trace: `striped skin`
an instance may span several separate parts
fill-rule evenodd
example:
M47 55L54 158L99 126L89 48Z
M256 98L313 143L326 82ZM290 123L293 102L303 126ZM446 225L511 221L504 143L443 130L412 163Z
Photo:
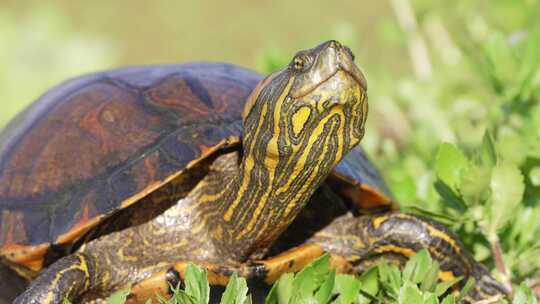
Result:
M311 195L346 153L359 142L363 134L367 111L367 99L365 91L365 79L353 62L351 52L333 40L303 53L295 58L294 64L273 75L247 102L244 118L243 154L239 167L227 170L228 161L222 166L216 161L216 169L212 171L184 198L168 210L146 223L106 235L82 246L80 252L95 257L98 264L93 271L99 280L85 279L95 284L73 289L59 277L47 284L40 278L25 292L15 303L26 303L29 299L38 298L44 303L58 303L45 300L64 296L75 298L90 289L100 295L114 288L131 283L159 271L179 259L236 264L261 255L291 222L309 199ZM68 262L69 256L58 261L39 277L69 274L68 269L79 269L78 263ZM298 66L298 59L304 64Z
M102 230L103 223L108 217L131 205L137 205L141 198L191 170L191 165L211 155L224 146L241 146L242 122L241 112L248 96L263 77L253 72L230 64L194 62L177 65L163 65L125 68L77 77L51 89L0 132L0 259L28 279L34 278L39 271L78 246L87 231ZM358 203L359 208L372 207L390 203L390 195L380 175L367 158L361 147L357 146L345 156L329 178L337 179L344 196L362 198Z
M358 143L363 133L363 124L365 120L365 95L356 87L339 87L336 83L346 83L347 74L339 71L332 80L320 86L314 93L295 100L283 94L278 99L271 99L275 103L257 102L255 107L245 119L244 155L239 176L232 186L234 193L242 193L230 201L223 210L225 223L231 227L228 231L235 236L231 241L238 249L246 246L246 239L254 240L250 247L239 251L239 258L243 259L254 253L252 248L267 248L291 222L303 207L307 200L345 153L352 147ZM295 76L288 79L277 79L284 88L291 87ZM273 94L263 90L259 96L263 100L267 99L266 94ZM341 96L330 90L337 86ZM346 102L342 103L334 103L332 98ZM237 225L240 221L247 225Z
M312 58L311 69L298 72L289 67L269 77L270 82L264 80L262 89L256 89L247 104L244 117L243 157L237 170L231 169L232 175L214 179L215 183L202 181L186 199L193 201L210 234L220 251L230 253L232 261L244 261L249 258L262 257L267 249L294 219L317 188L343 156L361 140L367 112L367 100L365 92L357 78L364 78L351 75L346 69L352 70L353 66L342 69L335 63L336 58L344 57L350 61L350 54L332 42L310 50ZM322 84L318 77L305 79L305 74L315 69L324 75ZM309 93L294 97L299 89Z
M297 269L326 250L334 254L334 264L342 271L353 270L355 254L348 251L359 248L344 248L343 239L360 239L367 248L378 248L381 254L392 254L397 250L406 255L411 253L419 243L413 241L409 247L369 245L381 243L392 231L377 239L377 229L361 230L366 225L365 218L353 219L353 230L347 230L350 224L336 222L314 237L309 244L269 260L256 262L258 258L263 258L274 241L284 232L300 213L316 190L348 151L358 144L362 137L367 113L366 81L352 61L352 53L333 40L310 50L299 52L290 66L264 79L248 100L243 114L244 134L241 151L227 149L217 152L215 157L201 162L194 169L206 173L200 182L184 197L170 203L169 208L160 213L151 205L164 198L178 186L173 182L139 202L139 207L127 216L133 225L102 236L83 245L77 253L61 259L44 271L25 293L16 299L15 303L58 303L65 297L83 302L97 301L118 288L133 287L134 297L129 301L136 303L143 302L150 289L164 291L168 282L177 282L188 260L211 267L213 283L224 284L233 269L248 277L261 277L271 281L284 271ZM432 239L441 238L445 241L434 248L444 248L444 244L458 244L442 229L439 234L431 233ZM457 255L434 256L443 260ZM376 227L386 227L383 219ZM369 251L357 251L361 254L367 255ZM403 218L397 223L406 223Z
M65 298L72 299L77 296L80 290L85 290L95 285L99 278L95 272L98 269L96 264L97 260L97 256L88 256L82 253L76 253L62 259L57 263L53 264L44 274L39 276L32 282L32 286L47 286L48 288L39 293L29 293L26 291L14 301L17 303L30 303L34 304L45 303L62 303ZM57 286L61 286L62 293L52 288Z
M439 278L443 281L450 281L459 277L463 278L458 285L462 287L469 277L475 278L476 284L469 294L461 303L470 303L489 298L504 298L508 293L505 287L494 279L484 267L473 259L456 237L441 224L419 216L398 212L391 212L380 214L354 217L349 214L338 217L334 221L307 241L308 244L318 244L327 252L343 257L354 267L355 271L360 273L373 266L381 257L401 265L410 257L422 249L427 249L433 258L439 262L440 266Z

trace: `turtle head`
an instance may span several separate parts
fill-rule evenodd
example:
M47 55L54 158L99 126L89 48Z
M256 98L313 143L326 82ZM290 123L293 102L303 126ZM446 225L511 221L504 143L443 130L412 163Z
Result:
M243 113L244 131L242 143L243 154L238 175L230 181L232 186L225 187L227 202L218 205L225 206L223 219L228 223L241 259L253 254L258 256L260 250L268 247L290 224L334 167L350 149L359 143L363 135L367 112L366 80L354 62L353 55L348 48L335 41L328 41L314 48L298 52L286 67L261 81L248 99Z
M367 87L365 78L354 62L354 56L350 50L333 39L311 49L298 52L287 67L270 75L259 83L248 100L243 113L244 123L244 155L253 155L257 161L265 161L266 166L277 167L281 165L294 166L299 170L304 164L317 165L327 165L328 171L353 147L362 139L367 113Z

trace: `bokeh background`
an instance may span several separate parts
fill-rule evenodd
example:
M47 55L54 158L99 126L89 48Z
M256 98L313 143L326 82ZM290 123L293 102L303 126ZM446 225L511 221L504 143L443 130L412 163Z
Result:
M424 0L347 1L279 0L180 1L106 0L82 1L27 1L1 0L0 5L0 130L17 113L47 89L68 78L86 73L124 66L204 60L229 62L245 66L266 74L286 64L297 50L313 46L327 39L337 39L350 46L368 79L370 102L368 129L363 144L383 173L397 200L404 206L446 222L461 237L477 258L485 263L501 280L517 284L524 282L540 291L540 220L540 85L540 0L477 0L434 1ZM501 255L493 257L496 248L501 248Z
M223 61L237 64L265 72L261 64L262 56L270 52L290 57L299 49L309 47L325 39L336 38L358 41L354 47L360 62L375 67L389 64L388 59L393 57L392 72L400 71L406 72L408 68L405 45L397 43L389 31L397 31L391 7L388 1L344 1L340 2L318 1L247 1L243 0L221 1L158 1L152 2L141 0L97 1L20 1L2 0L0 7L0 126L45 90L67 78L85 73L122 66L180 62L198 60Z

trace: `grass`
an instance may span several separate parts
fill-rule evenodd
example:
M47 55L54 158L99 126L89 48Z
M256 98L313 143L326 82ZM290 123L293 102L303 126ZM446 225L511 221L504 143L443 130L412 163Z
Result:
M459 282L459 278L453 281L442 282L438 281L439 264L429 256L428 251L424 250L414 255L406 264L402 272L395 266L387 264L383 261L360 276L337 274L329 266L329 256L325 255L315 261L296 274L288 273L282 276L273 286L265 301L265 304L298 304L303 303L326 304L361 304L378 303L397 304L406 303L429 304L448 304L457 303L464 298L469 290L474 287L474 280L467 281L459 292L452 292L453 286ZM173 289L173 295L168 299L158 297L158 304L209 304L210 291L205 270L191 264L187 268L184 284ZM245 280L233 274L221 298L220 304L248 304L253 303ZM511 304L537 304L536 299L529 288L525 285L520 285ZM107 301L108 304L124 304L130 290L122 290L112 295ZM488 299L489 303L508 303L503 299ZM148 300L146 304L151 304L152 300Z

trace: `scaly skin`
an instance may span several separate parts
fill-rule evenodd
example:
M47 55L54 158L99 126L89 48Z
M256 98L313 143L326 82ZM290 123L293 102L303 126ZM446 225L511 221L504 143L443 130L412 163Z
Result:
M487 269L473 259L458 239L441 224L419 216L398 212L391 212L382 214L354 217L349 214L336 218L332 223L309 239L307 243L319 244L327 252L343 257L355 267L355 272L360 273L373 265L382 257L389 259L401 265L411 256L422 249L427 249L433 258L439 262L441 268L438 278L446 282L462 276L459 286L463 287L469 277L474 278L476 282L475 287L461 303L470 303L485 299L505 296L509 292L490 275Z
M71 256L61 259L40 277L55 277L48 282L40 278L15 302L20 303L35 301L42 303L58 303L64 297L74 299L89 291L105 293L127 281L133 282L170 264L172 260L191 259L208 262L217 261L223 264L244 262L251 257L262 256L266 250L294 219L317 188L343 156L358 143L363 135L367 111L366 86L364 76L354 64L351 51L333 40L310 50L299 53L288 67L270 76L255 89L244 109L244 129L242 161L234 174L224 177L215 184L202 182L176 205L146 224L111 234L82 248L79 262ZM61 277L74 272L82 275L77 284L70 285ZM90 257L93 250L106 256L92 259L98 263L94 268L84 261L84 257ZM117 271L113 265L120 265L129 271Z
M182 218L197 218L206 211L195 203L203 194L202 190L231 178L238 172L238 158L236 152L220 156L212 165L208 174L190 194L168 210L148 222L117 232L109 234L88 243L76 254L62 259L46 271L34 284L48 285L57 278L64 280L55 285L70 285L72 291L93 288L79 300L85 302L107 297L108 291L132 286L159 273L166 273L176 262L188 260L205 264L209 263L220 265L220 268L238 272L247 277L253 277L265 280L269 283L276 279L281 272L274 273L273 268L279 267L275 261L282 257L274 258L262 263L263 268L240 264L230 250L219 250L221 241L213 238L212 234L201 228L200 221L178 220ZM297 263L302 254L308 254L311 259L325 251L347 262L340 270L360 273L381 257L391 258L395 261L402 262L420 249L426 248L441 265L440 278L444 280L473 276L477 282L475 288L463 303L506 294L504 288L491 277L487 271L467 254L458 240L441 225L423 218L402 213L395 212L354 217L350 214L339 216L326 227L307 240L306 244L320 245L321 250L310 248L294 250L286 259ZM324 197L317 200L318 206L313 207L315 212L323 212L328 204L337 204L337 202L323 201ZM305 264L299 264L281 271L297 270ZM32 294L33 299L40 299L37 304L49 300ZM165 286L172 280L164 275L162 279ZM70 270L58 278L58 272ZM187 216L186 210L190 210L192 216ZM190 237L188 241L181 237ZM50 295L55 293L45 292Z
M335 41L330 41L313 49L299 52L288 67L267 77L254 91L246 104L244 112L244 132L241 157L234 153L225 154L215 160L206 176L188 194L162 213L156 214L142 205L132 216L139 219L136 225L107 234L86 244L76 253L61 259L46 270L14 303L60 303L64 298L91 301L102 297L119 288L129 286L145 286L146 282L166 282L168 273L173 273L173 279L179 276L185 261L209 264L225 277L234 269L247 276L270 275L275 279L280 271L287 271L286 267L274 271L278 261L283 260L295 263L295 252L250 267L250 262L263 257L272 244L296 218L316 190L346 153L360 142L363 135L367 112L366 80L353 62L352 52ZM328 251L345 236L354 236L369 248L369 243L380 244L382 239L375 239L377 228L367 233L359 229L330 234L323 242L317 243L317 237L324 238L324 232L349 226L352 223L343 223L335 227L331 225L312 241L319 245L297 249L308 257L322 253L320 245L328 246ZM407 247L376 245L381 254L397 250L412 252L422 240L417 240ZM456 243L442 231L440 235L430 234L431 238L442 237L445 245ZM344 252L335 255L346 261L356 254ZM363 228L365 219L360 218L356 224ZM444 261L448 256L434 256ZM471 273L457 268L456 272ZM150 198L146 203L157 201ZM460 264L455 267L466 267Z

